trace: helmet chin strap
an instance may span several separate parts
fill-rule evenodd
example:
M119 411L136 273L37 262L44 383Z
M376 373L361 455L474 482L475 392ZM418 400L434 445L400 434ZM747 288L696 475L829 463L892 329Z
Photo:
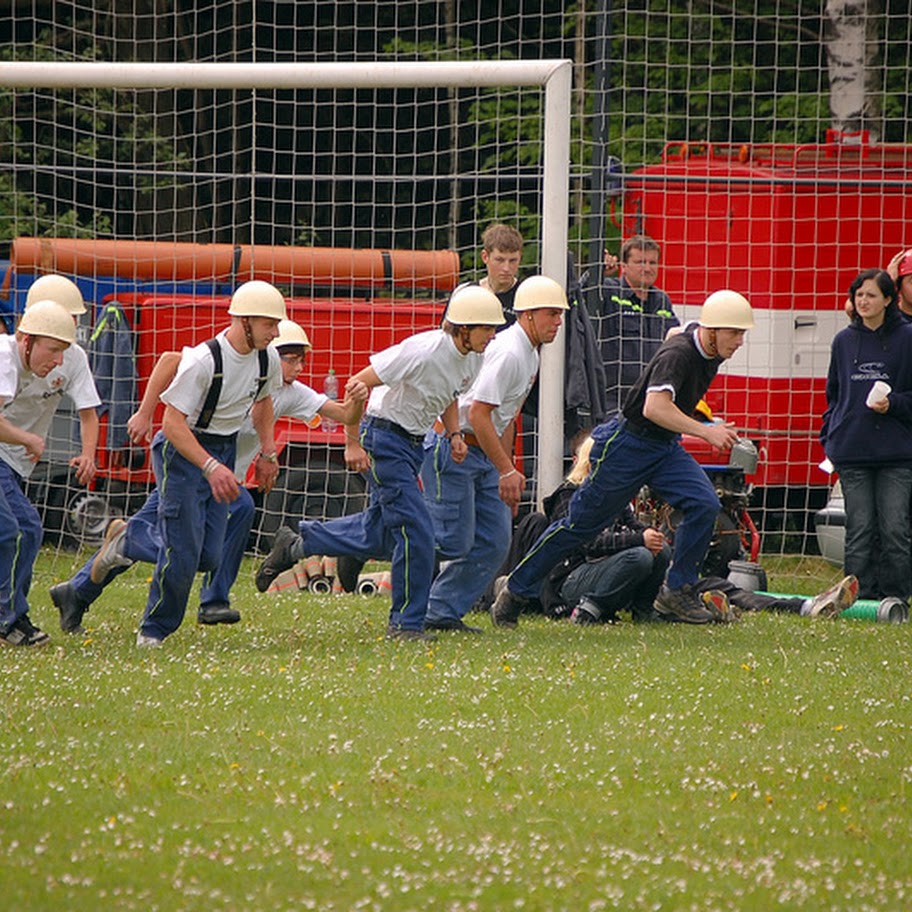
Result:
M525 311L524 314L528 319L529 330L529 337L535 347L540 348L542 344L542 341L534 321L533 311Z
M26 338L25 355L25 365L28 370L32 372L31 359L35 338L32 334L28 334L24 337Z
M249 317L244 316L241 319L242 326L244 331L245 341L250 350L254 350L255 347L253 334L250 325Z
M716 338L716 329L706 327L708 335L706 340L707 344L706 347L707 353L712 357L717 357L719 353Z

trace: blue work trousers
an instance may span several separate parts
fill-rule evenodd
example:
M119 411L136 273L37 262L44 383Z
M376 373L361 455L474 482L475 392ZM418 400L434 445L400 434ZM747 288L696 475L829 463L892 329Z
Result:
M28 596L31 584L34 565L43 539L42 525L38 512L22 491L20 476L4 461L0 459L0 630L7 632L17 620L29 612Z
M904 467L846 467L838 467L845 503L846 526L845 535L845 572L856 576L859 581L859 598L876 599L892 596L907 601L912 593L912 531L910 527L910 495L912 491L912 469Z
M229 514L224 543L217 569L206 573L200 593L201 605L229 604L229 592L236 578L247 544L255 510L252 495L242 486L239 498L229 505ZM158 524L159 489L155 488L137 513L128 518L122 550L124 556L135 562L156 563L161 542ZM125 566L113 568L100 585L91 580L91 570L97 551L77 572L71 581L76 599L85 607L91 605L101 594L106 586L129 567Z
M372 558L392 560L392 604L389 625L397 628L417 630L423 629L434 568L434 530L418 481L423 453L422 443L412 441L389 429L376 427L368 417L361 427L361 443L372 460L368 476L370 498L368 508L360 513L327 521L301 521L300 526L304 554L350 555L366 561Z
M133 561L156 563L161 542L158 526L158 506L159 500L158 489L154 488L138 512L129 517L122 547L123 555ZM91 578L91 569L98 552L96 552L80 568L70 581L76 598L83 607L88 607L100 596L105 587L129 567L125 566L114 567L107 575L101 584L94 583Z
M248 489L242 486L238 498L229 505L229 512L223 545L217 568L206 572L200 591L200 606L228 605L230 601L230 591L237 577L247 545L254 518L255 508L253 498Z
M571 498L567 516L549 526L510 575L508 585L511 593L528 598L538 598L543 581L552 567L575 550L580 548L613 522L643 485L648 485L652 493L683 512L683 519L675 534L673 561L667 575L667 585L673 589L695 583L713 532L715 520L720 508L718 496L703 470L683 448L677 438L665 441L640 436L627 429L624 419L612 419L593 430L594 443L590 457L591 473Z
M499 496L499 471L478 446L469 446L467 456L461 464L451 459L451 445L445 436L431 432L426 440L421 475L424 495L433 523L438 555L441 559L440 571L431 587L427 616L428 622L453 621L463 618L487 588L505 559L510 546L512 519L510 509Z
M199 468L184 458L159 431L153 440L152 455L158 493L158 527L161 540L149 594L140 629L144 635L162 639L176 630L181 625L196 572L214 570L218 567L228 519L229 505L215 501L209 483ZM197 436L208 453L233 471L236 446L235 436L222 438L210 434Z

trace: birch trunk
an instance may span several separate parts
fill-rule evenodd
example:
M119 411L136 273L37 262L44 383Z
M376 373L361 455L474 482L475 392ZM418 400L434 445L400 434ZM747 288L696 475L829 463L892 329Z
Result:
M881 117L879 68L877 64L879 50L878 46L879 0L826 0L824 23L824 40L827 54L830 92L830 110L833 129L845 132L869 130L871 141L879 139Z

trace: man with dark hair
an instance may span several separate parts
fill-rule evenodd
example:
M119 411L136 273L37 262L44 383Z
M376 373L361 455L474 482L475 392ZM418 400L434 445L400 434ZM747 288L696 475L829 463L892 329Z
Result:
M614 522L643 484L684 515L675 535L673 561L653 606L666 619L696 624L731 620L730 606L724 594L711 592L711 606L695 589L720 505L718 495L701 467L681 445L681 434L694 434L720 450L730 450L738 437L731 423L702 424L691 417L697 402L704 396L722 363L743 345L746 333L754 324L750 303L736 291L725 289L710 294L702 306L700 320L664 342L639 379L626 402L623 415L612 418L594 429L589 475L572 497L565 517L549 525L504 582L490 610L494 626L515 627L521 610L540 592L543 581L554 566Z
M609 415L621 410L628 393L661 344L670 328L680 325L667 294L655 286L659 268L660 248L656 241L645 235L635 235L622 244L620 259L605 251L605 277L600 288L599 305L589 314L597 337L606 374L607 411ZM620 275L616 277L610 274L619 269Z

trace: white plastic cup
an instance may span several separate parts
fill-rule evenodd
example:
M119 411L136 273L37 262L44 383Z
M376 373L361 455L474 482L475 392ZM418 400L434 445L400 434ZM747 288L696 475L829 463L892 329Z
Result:
M866 406L873 409L874 404L885 398L892 390L891 386L883 381L879 380L874 382L870 390L866 399Z

